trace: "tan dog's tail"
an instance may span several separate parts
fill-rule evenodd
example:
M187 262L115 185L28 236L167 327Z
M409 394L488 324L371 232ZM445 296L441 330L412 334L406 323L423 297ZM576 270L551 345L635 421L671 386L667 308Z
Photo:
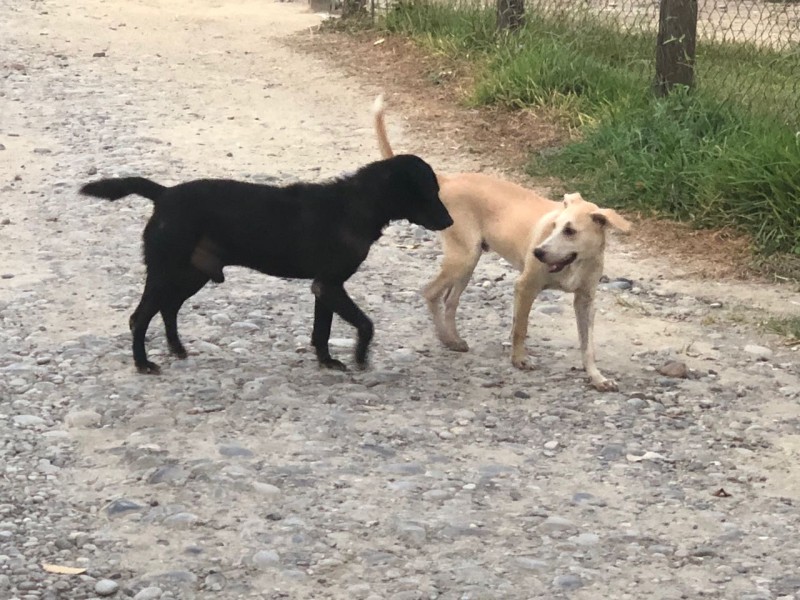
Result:
M372 109L375 129L382 158L386 159L394 157L394 153L389 142L384 120L384 106L383 93L376 98Z

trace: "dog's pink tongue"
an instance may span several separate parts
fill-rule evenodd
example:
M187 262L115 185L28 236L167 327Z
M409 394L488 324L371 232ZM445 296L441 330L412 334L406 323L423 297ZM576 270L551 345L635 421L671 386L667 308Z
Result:
M560 268L561 265L559 263L555 263L557 264L550 265L548 269L549 272L554 273L552 272L557 272Z

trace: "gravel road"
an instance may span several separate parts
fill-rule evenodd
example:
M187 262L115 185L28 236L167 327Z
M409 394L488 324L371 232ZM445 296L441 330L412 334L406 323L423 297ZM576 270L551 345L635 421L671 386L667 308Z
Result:
M798 353L736 319L738 311L798 306L791 289L674 278L670 265L627 240L614 241L598 300L598 366L620 383L620 393L601 394L589 388L581 371L570 297L548 292L535 304L528 344L539 369L520 373L511 367L508 352L514 272L496 257L485 257L461 302L461 329L473 350L452 354L436 344L418 290L436 271L440 251L435 236L404 223L392 225L348 288L377 325L371 370L336 373L318 370L309 343L313 306L309 285L230 269L225 284L203 289L181 313L181 331L191 356L183 362L169 357L160 323L154 320L148 348L164 369L162 377L140 377L132 366L127 319L141 292L140 237L151 203L134 197L113 204L76 195L78 185L101 176L141 174L169 184L206 175L266 182L316 180L347 171L378 157L367 110L377 89L288 46L288 37L320 22L303 4L253 0L42 0L0 0L0 562L0 598L267 599L557 599L800 599L800 375ZM352 329L335 322L333 351L352 365ZM401 128L396 117L390 132L397 148L425 149L425 140ZM435 166L452 170L472 166L464 157L424 154ZM42 564L84 568L77 574L49 573Z

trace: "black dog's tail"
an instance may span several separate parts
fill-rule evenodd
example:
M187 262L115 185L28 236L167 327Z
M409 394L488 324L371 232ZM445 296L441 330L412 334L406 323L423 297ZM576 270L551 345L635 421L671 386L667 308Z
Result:
M142 177L128 177L124 178L112 178L100 180L86 184L80 189L80 194L111 200L117 200L131 194L139 195L154 201L161 196L167 187Z

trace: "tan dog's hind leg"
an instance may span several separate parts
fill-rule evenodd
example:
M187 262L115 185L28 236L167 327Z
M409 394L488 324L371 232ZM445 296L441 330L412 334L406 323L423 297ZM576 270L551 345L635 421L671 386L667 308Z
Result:
M450 293L453 287L454 283L449 273L443 269L436 278L427 285L422 292L425 299L434 324L436 336L445 346L451 349L459 351L468 351L468 344L462 339L452 334L444 324L444 320L442 306L443 296Z
M514 310L512 330L512 365L519 369L529 369L534 368L528 360L525 345L527 335L529 316L533 302L543 288L541 281L537 275L538 271L537 267L531 268L530 262L515 283L514 298Z
M450 350L465 352L469 349L467 342L458 335L455 317L460 297L468 283L481 254L479 242L472 247L450 238L444 238L444 257L440 272L435 279L424 288L423 293L433 320L437 337ZM442 307L443 302L445 310L443 314Z
M576 290L573 303L577 324L583 365L594 388L600 391L617 391L618 388L616 382L603 376L595 364L593 333L595 308L594 307L594 295L593 291Z

